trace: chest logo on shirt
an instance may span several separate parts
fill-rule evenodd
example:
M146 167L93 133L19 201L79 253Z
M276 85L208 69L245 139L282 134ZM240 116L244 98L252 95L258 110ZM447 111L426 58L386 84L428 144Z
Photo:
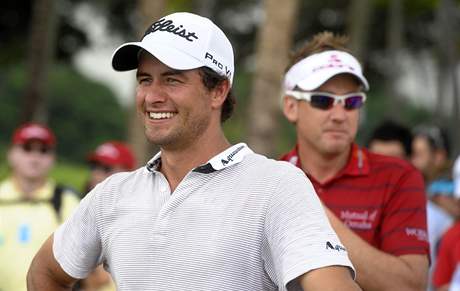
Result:
M364 211L359 211L341 210L340 215L340 219L349 227L353 229L357 229L366 230L372 229L373 224L376 219L378 212L377 210L371 211L366 210Z

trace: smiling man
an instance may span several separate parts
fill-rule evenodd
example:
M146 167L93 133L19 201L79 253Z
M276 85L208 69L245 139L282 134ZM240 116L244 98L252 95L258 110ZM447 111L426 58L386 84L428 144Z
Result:
M399 159L371 153L354 143L359 121L359 110L366 101L366 91L370 88L357 59L346 50L346 38L336 36L328 31L317 35L296 53L285 75L284 83L283 110L287 119L296 126L297 144L293 150L282 157L303 170L310 179L325 208L332 225L347 249L351 259L357 270L357 281L364 290L424 290L427 278L428 258L428 248L424 188L422 178L418 171L408 163Z
M84 199L75 213L44 245L35 258L30 268L28 279L29 290L69 290L76 279L85 277L98 265L103 264L110 272L119 290L322 290L361 290L352 279L353 269L346 252L330 225L310 182L300 170L284 162L275 161L254 153L243 143L231 145L223 134L221 123L231 116L235 102L231 92L233 76L233 49L225 34L207 18L188 13L177 13L167 16L154 23L147 31L141 42L124 44L114 53L112 65L117 70L137 70L136 104L149 141L159 146L161 151L143 167L132 172L115 174L96 186Z

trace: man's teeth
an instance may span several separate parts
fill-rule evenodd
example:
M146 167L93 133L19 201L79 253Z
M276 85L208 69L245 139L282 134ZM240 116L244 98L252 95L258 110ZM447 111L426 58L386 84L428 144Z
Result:
M165 119L172 118L174 115L174 113L168 112L160 112L156 113L151 111L149 115L151 119Z

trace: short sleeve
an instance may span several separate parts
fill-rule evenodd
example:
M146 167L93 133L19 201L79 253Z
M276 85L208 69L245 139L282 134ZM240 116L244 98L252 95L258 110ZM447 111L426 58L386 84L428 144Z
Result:
M101 250L100 236L96 225L95 216L96 195L99 187L97 187L86 196L72 214L54 233L53 252L56 259L64 271L69 275L75 278L81 279L86 277L97 265L100 260Z
M427 201L424 189L424 183L421 174L414 168L408 168L395 183L390 198L383 211L384 215L382 219L380 240L381 238L381 243L380 250L397 256L409 254L429 254L429 247L427 227L426 207Z
M265 225L266 245L263 254L267 271L274 281L285 288L287 284L301 275L318 268L335 265L348 266L353 272L353 267L343 246L329 223L324 210L308 178L299 170L291 166L293 170L287 169L278 187L273 196L267 212Z

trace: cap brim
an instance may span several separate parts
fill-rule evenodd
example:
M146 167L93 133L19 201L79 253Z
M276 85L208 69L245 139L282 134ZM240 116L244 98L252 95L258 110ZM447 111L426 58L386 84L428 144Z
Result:
M308 78L297 83L298 87L306 91L310 91L318 88L328 80L337 75L342 74L350 74L356 77L361 83L366 91L369 90L369 85L367 80L362 75L348 69L344 68L343 69L323 70L325 71L315 73L313 78Z
M137 69L138 65L138 55L140 50L144 49L159 60L164 64L171 68L179 70L185 70L192 69L204 66L202 62L179 50L170 46L164 46L156 43L155 46L148 46L144 43L140 42L130 42L132 43L127 43L117 48L112 57L112 67L117 71L127 71Z

